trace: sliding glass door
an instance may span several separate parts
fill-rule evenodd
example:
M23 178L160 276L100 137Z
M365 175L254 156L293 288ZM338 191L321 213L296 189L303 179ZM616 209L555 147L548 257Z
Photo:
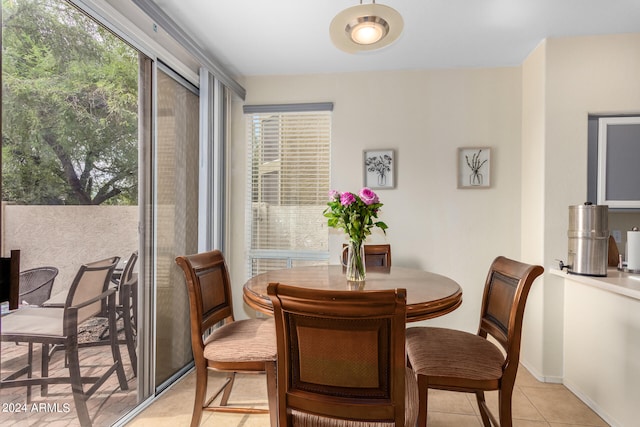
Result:
M199 127L199 98L197 89L160 64L157 68L157 121L156 125L157 133L155 154L155 201L156 293L155 317L156 321L156 358L155 381L157 391L175 375L179 374L192 360L189 329L188 297L182 273L174 262L177 255L196 253L198 249L198 233Z
M12 250L21 250L20 312L26 306L41 306L49 296L64 302L77 273L83 265L107 258L120 257L120 268L136 251L141 259L134 268L138 278L134 291L147 288L143 266L147 258L139 236L141 178L146 167L139 154L149 150L150 138L140 138L149 121L141 101L150 97L151 87L140 84L141 71L151 61L122 39L64 0L26 0L17 2L2 0L2 131L0 233L1 256L6 256ZM61 380L70 375L64 347L43 355L42 346L2 341L0 353L0 375L5 378L31 362L33 377L47 376L60 381L49 386L48 396L34 386L30 397L26 386L3 387L0 400L4 408L15 408L0 415L5 424L37 425L55 422L71 426L79 425L71 385ZM120 350L127 386L124 391L114 374L86 401L93 425L111 425L150 394L148 371L137 369L146 363L149 353L140 343L146 339L145 325L149 324L144 316L136 316L126 330L130 346L125 345L124 317L138 311L132 310L119 321ZM77 327L81 378L101 375L113 361L108 345L105 316L96 315ZM48 287L43 298L33 298L26 287L36 283L42 272L56 272L41 284ZM119 280L116 272L109 283L115 287ZM41 366L42 359L48 360L48 373ZM85 392L92 387L88 380L83 386ZM39 410L41 403L50 409ZM144 297L144 292L133 292Z

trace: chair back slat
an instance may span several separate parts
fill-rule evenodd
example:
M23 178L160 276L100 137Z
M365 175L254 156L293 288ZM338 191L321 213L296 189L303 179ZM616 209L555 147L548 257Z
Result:
M290 425L295 414L300 413L351 420L394 423L398 426L404 425L405 356L404 345L406 309L406 293L404 289L381 291L324 291L270 283L268 293L273 303L278 343L278 384L279 418L282 425Z

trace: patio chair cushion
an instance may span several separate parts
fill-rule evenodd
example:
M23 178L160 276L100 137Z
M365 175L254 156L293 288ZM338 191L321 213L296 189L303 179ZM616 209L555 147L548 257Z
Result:
M57 308L33 307L24 307L7 315L2 318L2 331L3 335L38 335L58 337L63 337L63 329L62 331L64 310Z
M65 290L65 291L57 293L52 296L42 304L42 306L53 307L63 307L66 301L68 293L68 290Z
M237 362L261 360L276 360L277 349L275 337L275 322L271 319L253 319L237 320L214 330L205 340L204 357L208 360L214 360L220 362Z

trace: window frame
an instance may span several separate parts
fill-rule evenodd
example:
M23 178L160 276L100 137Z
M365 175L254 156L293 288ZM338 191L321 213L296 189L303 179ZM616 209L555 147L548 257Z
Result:
M331 145L331 112L333 108L333 103L318 103L314 104L294 104L276 105L244 106L247 123L248 162L247 167L247 187L245 198L247 204L246 213L246 232L245 247L247 256L246 269L249 278L263 271L257 270L253 267L256 260L282 261L272 265L278 265L282 268L290 268L297 264L311 264L318 263L327 264L329 259L328 240L328 231L323 221L322 226L326 231L325 250L275 249L254 248L254 222L258 216L254 211L260 205L263 193L262 180L255 181L255 176L265 175L274 172L278 174L278 187L275 192L269 193L276 196L278 206L303 206L284 203L282 192L283 172L286 173L283 168L282 133L282 117L301 117L305 114L310 113L327 114L329 123L324 131L329 134L326 143L327 155L325 161L327 162L326 177L327 189L321 193L317 193L318 200L324 201L330 185ZM262 148L264 141L260 135L256 136L255 125L255 120L269 120L269 116L279 118L274 131L278 131L278 137L272 141L278 141L278 147L272 147L272 152L278 152L278 157L254 165L256 137L260 142ZM266 267L264 271L274 268L279 267ZM322 146L316 141L317 147ZM260 153L261 158L265 153Z

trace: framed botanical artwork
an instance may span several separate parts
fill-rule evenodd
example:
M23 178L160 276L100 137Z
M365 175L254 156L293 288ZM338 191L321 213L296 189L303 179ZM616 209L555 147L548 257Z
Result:
M393 149L383 149L381 150L364 150L363 161L364 186L374 189L395 188L395 154Z
M458 151L457 165L458 177L457 187L461 189L489 188L491 183L491 148L487 147L460 147Z

